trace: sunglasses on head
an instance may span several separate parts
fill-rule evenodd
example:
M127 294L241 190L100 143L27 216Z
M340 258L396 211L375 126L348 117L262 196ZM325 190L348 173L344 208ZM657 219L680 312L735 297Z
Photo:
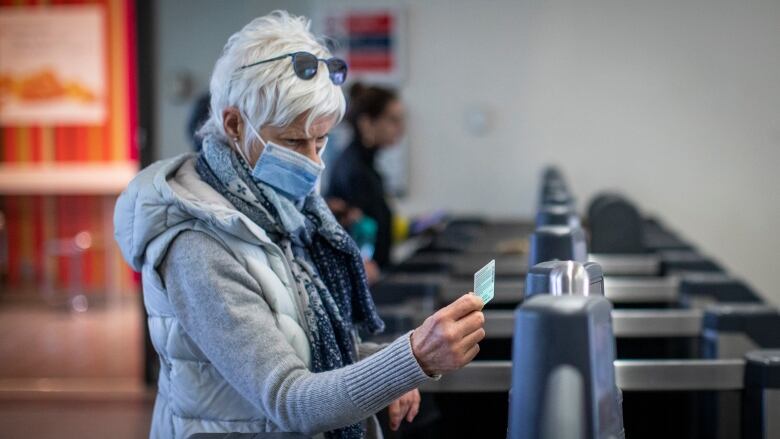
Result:
M299 78L306 80L310 80L317 74L319 62L324 62L328 69L330 79L334 85L340 85L345 82L348 68L346 62L342 59L333 57L328 59L317 58L315 55L308 52L294 52L263 60L240 67L237 71L239 71L262 64L280 60L291 57L294 71Z

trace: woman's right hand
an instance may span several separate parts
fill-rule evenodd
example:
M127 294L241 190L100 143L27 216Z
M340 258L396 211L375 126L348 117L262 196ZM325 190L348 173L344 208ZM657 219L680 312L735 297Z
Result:
M439 310L424 321L422 325L413 331L411 337L412 351L424 372L430 376L436 375L459 369L471 361L479 351L479 343L485 336L484 324L485 318L482 312L483 302L479 297L471 293L467 293L449 305Z

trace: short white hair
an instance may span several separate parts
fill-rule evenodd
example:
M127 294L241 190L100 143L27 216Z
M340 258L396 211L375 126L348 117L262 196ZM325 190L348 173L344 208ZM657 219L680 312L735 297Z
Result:
M331 83L327 67L321 63L314 78L306 80L296 77L289 58L240 69L248 64L290 53L301 51L309 52L320 58L328 58L332 55L326 47L323 39L316 37L310 30L310 20L302 16L294 16L285 11L277 10L265 16L256 18L230 37L214 67L210 82L210 115L200 132L204 135L215 135L225 141L229 140L223 126L222 114L226 108L237 107L248 120L244 121L244 139L251 139L251 130L246 126L251 123L258 132L263 126L286 127L302 114L308 111L305 127L307 133L312 123L319 118L335 116L337 122L343 118L346 104L342 88Z

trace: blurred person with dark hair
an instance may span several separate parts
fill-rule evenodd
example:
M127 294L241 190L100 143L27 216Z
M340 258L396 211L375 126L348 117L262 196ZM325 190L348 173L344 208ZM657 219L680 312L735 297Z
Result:
M376 223L376 241L374 246L373 259L381 269L389 265L392 240L393 212L386 198L385 184L382 176L377 169L376 158L379 152L398 143L404 134L404 109L396 90L379 86L368 86L358 82L350 88L346 120L353 128L353 140L344 150L333 165L334 169L327 192L328 199L339 199L359 209Z
M187 133L192 142L193 150L197 152L200 152L202 148L203 136L198 132L209 119L209 108L211 95L207 92L198 97L192 107L187 125Z

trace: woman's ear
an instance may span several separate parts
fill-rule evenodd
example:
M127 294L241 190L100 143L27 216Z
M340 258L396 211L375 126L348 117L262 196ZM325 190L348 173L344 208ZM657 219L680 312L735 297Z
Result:
M240 143L242 139L243 127L243 121L239 110L235 107L228 107L223 110L223 128L229 139L236 140Z

